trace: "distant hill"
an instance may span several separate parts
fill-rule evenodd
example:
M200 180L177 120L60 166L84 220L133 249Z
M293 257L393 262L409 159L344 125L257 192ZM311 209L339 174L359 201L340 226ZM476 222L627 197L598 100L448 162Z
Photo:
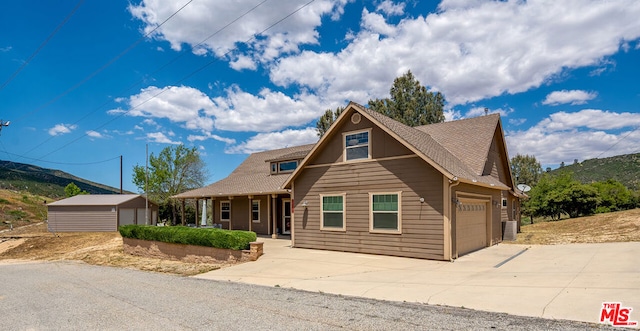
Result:
M27 191L33 194L53 198L60 198L65 197L64 189L69 183L73 182L81 189L91 194L116 194L120 192L119 188L115 188L77 177L63 171L43 168L32 165L0 160L0 189L4 189L22 191Z
M599 181L604 181L610 179L614 179L619 181L624 185L633 190L640 190L640 153L636 154L630 154L615 156L607 158L590 159L582 162L564 166L549 172L553 175L566 171L570 171L574 173L574 178L583 183L589 183Z

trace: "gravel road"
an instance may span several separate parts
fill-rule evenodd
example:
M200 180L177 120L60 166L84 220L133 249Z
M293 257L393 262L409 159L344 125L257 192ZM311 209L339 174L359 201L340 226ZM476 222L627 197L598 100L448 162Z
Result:
M550 320L476 311L468 309L382 301L233 283L204 280L133 270L94 266L72 262L44 262L20 264L4 264L0 262L0 302L1 330L251 330L578 330L609 329L604 326L578 322Z

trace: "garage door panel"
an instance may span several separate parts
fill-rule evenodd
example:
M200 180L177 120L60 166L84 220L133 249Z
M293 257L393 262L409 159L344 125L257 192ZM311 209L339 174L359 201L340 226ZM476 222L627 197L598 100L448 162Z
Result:
M462 255L482 248L486 247L487 243L487 202L483 201L466 199L461 199L456 211L456 239L458 255Z

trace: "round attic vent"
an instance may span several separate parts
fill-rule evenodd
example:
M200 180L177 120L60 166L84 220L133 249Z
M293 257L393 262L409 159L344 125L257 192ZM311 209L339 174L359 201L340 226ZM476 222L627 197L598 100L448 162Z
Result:
M354 113L351 117L351 122L354 124L356 124L360 123L361 119L361 115L358 113Z

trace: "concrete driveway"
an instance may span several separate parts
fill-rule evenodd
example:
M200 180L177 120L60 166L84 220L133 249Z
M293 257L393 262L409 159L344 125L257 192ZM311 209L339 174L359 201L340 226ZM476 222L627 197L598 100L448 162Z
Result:
M321 292L386 300L414 302L470 308L480 310L554 319L565 319L598 323L603 302L621 302L623 307L631 308L630 321L640 321L640 242L603 244L539 245L529 246L502 244L463 256L454 262L445 262L350 253L291 248L289 240L260 238L264 243L265 254L257 261L226 268L195 276L199 278L221 280L269 286L278 286L316 292Z

